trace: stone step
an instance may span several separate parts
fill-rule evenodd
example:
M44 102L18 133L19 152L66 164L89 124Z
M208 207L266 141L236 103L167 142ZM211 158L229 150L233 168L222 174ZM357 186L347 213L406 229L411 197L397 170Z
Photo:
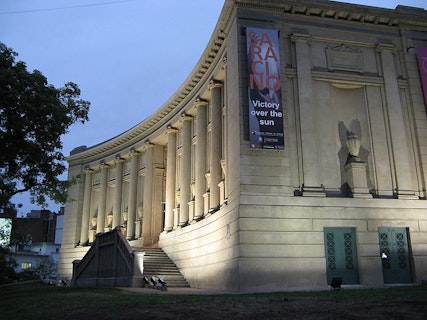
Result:
M181 274L175 270L177 269L170 268L166 268L158 267L158 268L154 266L149 266L145 265L144 268L144 273L159 273L177 274Z
M133 249L137 251L144 252L143 264L144 268L143 276L150 278L153 276L157 278L162 277L165 282L167 287L189 287L187 282L174 263L160 248L140 248L134 247Z

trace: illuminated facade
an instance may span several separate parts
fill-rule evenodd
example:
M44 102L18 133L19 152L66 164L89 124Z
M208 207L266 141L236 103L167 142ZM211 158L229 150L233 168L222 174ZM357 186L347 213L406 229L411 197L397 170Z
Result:
M427 213L426 188L427 166L427 121L422 82L423 55L417 61L417 50L427 47L427 12L422 9L399 6L393 10L324 1L227 0L202 58L177 92L151 116L123 134L90 148L76 148L69 157L69 177L82 177L69 194L76 201L66 204L59 276L71 277L73 260L80 259L87 251L96 234L121 225L128 241L135 247L161 247L173 260L192 287L250 291L325 289L333 278L341 278L344 285L378 287L389 284L418 283L427 279Z

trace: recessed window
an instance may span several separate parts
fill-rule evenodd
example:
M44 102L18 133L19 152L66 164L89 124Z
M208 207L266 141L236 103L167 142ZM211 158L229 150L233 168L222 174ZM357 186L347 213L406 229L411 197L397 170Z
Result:
M21 265L21 269L23 270L27 269L31 269L32 265L31 262L22 262Z

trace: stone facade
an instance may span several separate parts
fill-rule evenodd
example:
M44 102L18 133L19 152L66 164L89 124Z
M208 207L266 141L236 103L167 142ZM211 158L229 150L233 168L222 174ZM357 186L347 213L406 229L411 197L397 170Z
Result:
M427 148L427 119L415 49L427 46L427 12L421 9L398 6L393 10L324 1L227 0L203 56L184 84L156 113L125 133L91 148L79 147L69 155L69 177L79 176L81 181L70 189L71 202L66 205L59 274L71 278L72 261L83 256L97 233L122 225L126 236L132 245L143 247L160 247L170 256L192 287L248 291L300 290L326 289L333 278L341 278L344 285L371 287L404 283L420 283L427 278L427 204L426 200ZM281 92L283 111L284 150L252 149L249 142L248 67L246 29L250 27L277 31L279 41Z

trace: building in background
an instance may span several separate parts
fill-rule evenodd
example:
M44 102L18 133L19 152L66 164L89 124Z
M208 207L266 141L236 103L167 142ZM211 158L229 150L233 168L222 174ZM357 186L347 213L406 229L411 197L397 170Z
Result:
M14 218L12 232L12 237L17 238L22 237L26 235L31 235L31 241L36 243L41 242L49 242L53 243L55 240L57 213L54 213L49 210L33 210L24 218Z
M76 200L65 206L63 237L59 268L60 276L71 278L73 262L86 254L97 235L121 226L123 234L133 247L143 248L159 247L173 260L192 287L248 291L310 290L328 288L334 279L345 285L372 287L397 284L418 284L427 279L427 212L426 189L427 167L427 121L422 82L427 59L422 48L427 48L427 13L424 9L400 6L393 10L327 1L227 0L206 49L192 73L172 97L151 116L122 134L95 146L75 148L69 157L69 177L80 177L81 183L71 187L70 197Z
M12 256L18 266L14 269L18 273L27 270L36 270L42 278L56 278L58 269L59 255L61 246L60 237L58 237L57 232L62 230L62 225L64 209L62 207L58 213L51 212L50 210L33 210L29 213L26 218L12 218L11 244Z

